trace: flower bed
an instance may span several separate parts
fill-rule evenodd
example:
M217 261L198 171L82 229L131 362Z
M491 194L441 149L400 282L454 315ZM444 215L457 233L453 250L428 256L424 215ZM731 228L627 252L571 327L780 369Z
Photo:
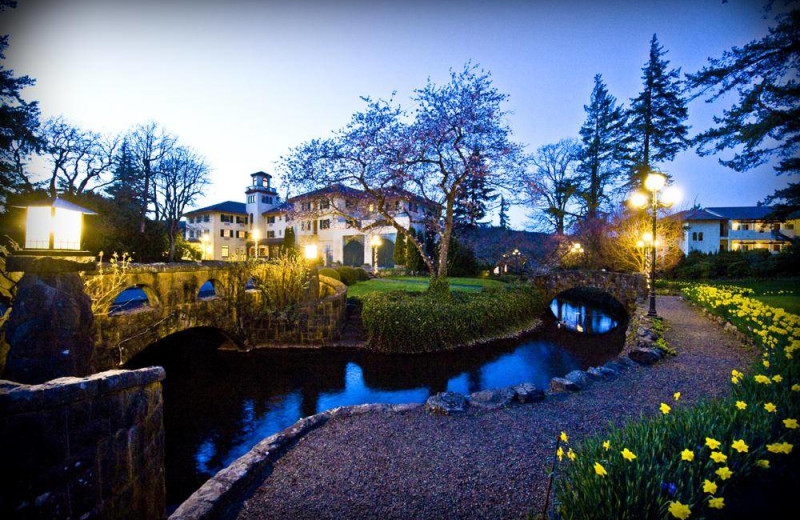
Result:
M409 353L430 352L450 349L492 339L500 335L529 327L536 323L543 309L541 293L528 284L471 293L453 292L445 298L423 293L411 293L400 291L365 295L362 315L363 323L369 338L369 347L377 351L391 353Z
M800 346L800 317L770 307L736 290L700 285L683 288L683 293L687 299L729 322L763 349L762 360L744 373L731 366L731 397L702 402L693 407L683 408L679 389L660 406L660 417L635 421L621 428L613 428L607 436L587 439L578 450L562 445L558 454L561 475L556 486L557 509L563 519L617 518L622 519L676 518L708 518L726 507L726 492L749 476L788 464L788 457L798 439L798 418L800 414L800 366L795 352Z

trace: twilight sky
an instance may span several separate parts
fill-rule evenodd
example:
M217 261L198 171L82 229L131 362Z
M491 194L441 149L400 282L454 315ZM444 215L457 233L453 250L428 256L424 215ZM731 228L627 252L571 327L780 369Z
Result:
M362 104L358 96L389 97L394 90L402 103L429 78L445 82L449 68L460 68L470 59L492 72L497 88L508 94L515 139L532 149L565 137L577 137L595 73L602 73L611 93L626 103L639 92L641 68L647 58L649 39L656 32L673 65L692 72L733 45L742 45L766 32L760 0L723 0L497 1L288 1L20 0L18 8L0 14L0 33L10 33L9 64L19 74L30 74L38 84L25 92L28 99L39 99L44 117L60 114L88 129L118 133L139 122L154 119L206 156L213 168L211 189L199 206L227 200L244 201L243 191L253 170L272 170L274 162L290 147L344 125ZM751 205L787 182L766 167L740 174L722 167L714 157L699 158L691 149L664 167L684 191L686 201L707 205ZM712 115L722 110L699 99L690 104L691 135L710 126ZM513 208L513 227L526 228L525 209Z

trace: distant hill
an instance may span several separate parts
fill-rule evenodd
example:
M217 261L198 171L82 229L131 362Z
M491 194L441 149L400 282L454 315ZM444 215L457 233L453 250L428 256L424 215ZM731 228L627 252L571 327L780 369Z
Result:
M480 262L491 265L497 264L502 258L504 254L512 253L516 248L523 254L527 256L530 262L535 266L546 263L553 254L558 244L562 240L554 235L546 233L502 229L498 227L480 226L479 227L458 229L458 240L474 250L476 256Z

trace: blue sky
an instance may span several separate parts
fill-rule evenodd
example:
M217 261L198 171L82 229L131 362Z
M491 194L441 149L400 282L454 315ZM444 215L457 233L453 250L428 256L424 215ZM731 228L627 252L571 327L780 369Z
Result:
M472 60L492 72L497 87L509 95L510 120L516 139L530 148L577 135L596 73L602 73L611 93L626 103L640 88L640 69L647 58L649 38L656 32L673 65L692 72L733 45L742 45L767 32L760 2L738 0L542 1L453 2L315 1L212 1L21 0L19 8L0 14L0 32L11 34L10 66L37 79L38 84L27 91L28 98L39 99L44 116L60 114L89 129L118 132L145 120L154 119L206 156L213 168L213 185L200 205L227 200L244 200L243 191L253 170L272 170L274 162L292 146L343 125L362 104L358 96L389 97L394 90L402 102L429 77L444 82L449 70ZM685 193L686 201L708 205L751 205L787 182L766 167L740 174L720 166L714 157L701 158L689 150L665 167ZM697 100L689 104L692 133L706 128L722 107ZM519 229L526 226L525 209L512 209L512 224Z

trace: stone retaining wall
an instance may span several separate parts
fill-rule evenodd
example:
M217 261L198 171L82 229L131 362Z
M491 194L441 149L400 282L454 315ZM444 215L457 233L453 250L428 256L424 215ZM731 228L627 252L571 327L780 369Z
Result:
M58 519L75 518L153 519L165 517L164 441L162 393L161 382L166 374L161 367L133 371L117 370L100 373L84 378L67 377L32 386L0 380L0 458L5 482L0 489L0 518L29 518Z

